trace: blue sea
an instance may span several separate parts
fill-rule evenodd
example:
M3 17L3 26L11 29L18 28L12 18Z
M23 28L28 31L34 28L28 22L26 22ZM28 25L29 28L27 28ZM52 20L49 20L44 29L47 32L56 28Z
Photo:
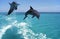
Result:
M37 17L31 18L33 16L29 15L28 16L24 21L23 19L25 15L24 16L24 12L13 12L11 15L7 16L7 12L0 12L0 39L60 39L60 13L59 15L60 12L40 12L40 19L35 18Z

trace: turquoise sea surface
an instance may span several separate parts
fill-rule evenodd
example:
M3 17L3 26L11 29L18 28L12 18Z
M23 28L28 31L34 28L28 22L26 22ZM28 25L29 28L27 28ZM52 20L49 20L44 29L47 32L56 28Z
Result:
M31 18L33 16L29 15L28 16L25 20L23 20L24 16L25 16L23 12L13 12L11 15L7 16L7 12L0 12L0 39L60 39L60 13L59 15L60 12L41 12L40 15L40 19L35 18L37 17Z

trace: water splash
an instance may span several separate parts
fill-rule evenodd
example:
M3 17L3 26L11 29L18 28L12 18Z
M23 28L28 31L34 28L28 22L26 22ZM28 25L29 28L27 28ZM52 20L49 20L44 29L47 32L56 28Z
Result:
M20 27L17 28L20 28L20 30L18 31L18 34L23 34L24 37L24 39L51 39L51 38L48 38L46 37L46 34L40 33L40 34L35 34L29 27L27 27L29 24L28 23L22 22L23 25L22 26L18 24ZM24 23L25 23L25 24ZM27 25L26 24L27 24ZM25 26L26 25L26 26Z
M4 34L5 34L6 30L12 27L13 27L13 26L18 28L18 30L17 34L22 34L24 39L51 39L53 38L49 38L45 35L47 34L39 33L41 34L35 33L28 27L33 26L31 24L27 22L28 23L24 22L20 22L20 23L16 20L15 20L11 22L11 24L1 28L0 31L0 39L1 39ZM10 21L13 19L11 18L6 19L9 21Z
M10 28L12 26L10 25L6 26L8 27L2 27L4 28L0 29L0 39L1 39L4 34L5 34L6 30Z
M16 25L14 24L18 21L15 21L9 25L5 26L3 26L0 30L0 39L1 39L4 34L5 34L6 30L10 28L14 25Z

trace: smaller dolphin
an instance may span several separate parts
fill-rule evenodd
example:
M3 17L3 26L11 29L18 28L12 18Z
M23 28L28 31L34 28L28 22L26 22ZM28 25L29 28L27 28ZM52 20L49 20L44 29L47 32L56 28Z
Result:
M30 8L25 14L24 20L25 19L27 18L27 15L32 15L32 18L37 17L38 20L40 16L39 12L34 9L30 6Z
M17 4L17 3L13 1L13 2L8 4L10 4L10 10L8 11L8 15L10 15L15 9L16 11L19 4Z

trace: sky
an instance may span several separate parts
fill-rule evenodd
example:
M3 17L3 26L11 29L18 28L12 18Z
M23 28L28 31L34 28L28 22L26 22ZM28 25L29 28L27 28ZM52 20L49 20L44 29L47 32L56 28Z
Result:
M12 3L14 1L18 3L19 4L21 5L19 5L17 10L14 11L17 12L27 12L25 11L29 10L30 6L31 6L36 10L40 12L60 12L60 0L0 0L0 12L8 12L10 8L9 2L10 3Z

